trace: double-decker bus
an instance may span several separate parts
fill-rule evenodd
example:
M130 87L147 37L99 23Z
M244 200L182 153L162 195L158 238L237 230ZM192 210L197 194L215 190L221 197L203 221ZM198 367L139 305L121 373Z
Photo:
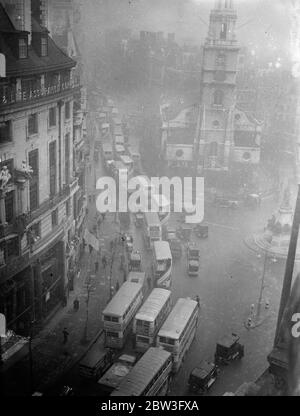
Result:
M119 349L123 348L127 336L130 331L132 322L135 315L143 300L143 285L126 281L123 284L102 312L102 317L104 325L105 335L105 345L108 347Z
M153 259L152 268L154 276L155 284L157 287L168 288L171 286L172 268L172 256L169 243L166 241L155 241L153 244Z
M182 361L190 346L195 336L198 321L199 307L198 303L196 301L189 298L179 298L173 309L159 331L157 338L157 346L161 346L168 351L172 353L173 359L173 371L174 373L178 371L181 365Z
M167 393L172 366L172 355L167 351L161 348L150 347L147 351L135 365L131 371L124 377L118 387L112 392L111 396L163 396Z
M171 293L169 290L158 288L154 288L135 316L133 323L133 332L136 337L135 347L137 351L146 351L149 347L153 345L156 336L161 326L171 310Z
M160 241L162 237L162 229L160 221L157 213L155 212L145 212L144 215L144 237L147 248L151 248L152 247L154 242L156 241Z

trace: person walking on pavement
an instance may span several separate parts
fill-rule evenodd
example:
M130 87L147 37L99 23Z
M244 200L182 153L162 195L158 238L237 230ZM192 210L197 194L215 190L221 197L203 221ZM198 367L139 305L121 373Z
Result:
M68 342L68 338L69 334L67 330L67 328L64 328L63 332L62 330L63 336L63 344L66 344Z
M99 263L97 260L95 263L95 273L97 273L99 269Z

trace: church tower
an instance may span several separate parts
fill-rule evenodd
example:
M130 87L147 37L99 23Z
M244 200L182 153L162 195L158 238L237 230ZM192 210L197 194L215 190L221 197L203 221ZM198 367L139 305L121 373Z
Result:
M220 170L228 169L230 153L233 145L234 119L234 113L236 102L236 81L237 65L239 49L236 38L236 28L237 14L232 0L216 0L214 8L210 14L209 28L203 51L203 61L201 87L201 94L202 114L199 145L199 165L205 169Z

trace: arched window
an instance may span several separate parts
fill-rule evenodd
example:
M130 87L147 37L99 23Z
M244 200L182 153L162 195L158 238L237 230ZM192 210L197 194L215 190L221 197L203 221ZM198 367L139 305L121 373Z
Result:
M226 40L227 30L227 25L226 23L222 23L221 28L220 35L220 39L222 40Z
M217 105L221 105L223 104L224 94L222 90L216 90L214 93L214 104Z
M209 156L217 156L218 152L218 143L216 142L211 142L209 146Z

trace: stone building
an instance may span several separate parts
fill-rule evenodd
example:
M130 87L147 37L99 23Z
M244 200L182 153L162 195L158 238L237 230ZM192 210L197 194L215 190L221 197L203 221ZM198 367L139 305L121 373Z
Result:
M162 155L169 165L190 166L197 166L199 172L204 173L210 171L228 171L235 164L258 164L260 160L260 146L261 124L252 116L247 114L236 106L237 98L236 76L238 68L239 46L237 42L235 26L237 19L237 14L232 1L215 1L215 8L211 11L208 34L203 49L201 88L201 95L197 104L181 109L177 116L170 120L166 116L166 107L162 113L163 122L162 131Z
M80 87L74 79L73 73L76 62L61 51L51 38L45 24L47 20L47 1L8 1L2 0L0 4L0 52L5 58L5 74L0 80L0 177L1 183L0 210L0 310L6 317L7 327L20 334L27 334L32 320L43 323L53 315L68 292L69 263L70 257L75 256L76 236L76 221L77 217L76 196L79 190L79 179L75 175L73 151L73 107L74 95L80 91Z

